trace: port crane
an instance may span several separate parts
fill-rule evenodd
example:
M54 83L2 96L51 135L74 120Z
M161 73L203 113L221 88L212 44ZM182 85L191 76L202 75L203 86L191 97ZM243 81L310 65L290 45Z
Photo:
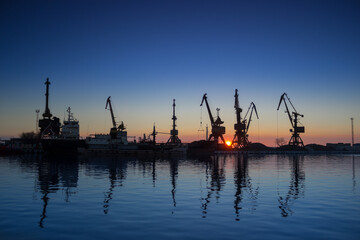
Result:
M38 125L40 128L40 133L39 138L46 137L56 137L60 135L60 129L61 125L60 123L60 119L56 117L51 117L53 116L50 111L49 106L49 87L50 83L49 78L47 78L45 83L46 87L46 94L45 92L46 99L45 110L43 114L42 113L43 119L38 120Z
M181 144L181 141L178 136L178 130L176 128L176 122L177 118L175 114L175 108L176 104L175 103L175 99L173 99L173 115L172 119L173 121L172 130L170 130L170 135L171 135L167 142L167 144Z
M283 101L286 109L285 113L286 112L288 115L289 119L292 126L292 129L289 131L293 133L291 138L289 141L288 145L296 147L304 147L304 145L299 133L303 133L306 131L305 130L304 126L298 126L299 121L299 117L303 117L305 116L299 113L298 113L290 100L290 99L286 93L283 93L280 98L280 99L277 110L279 110L281 104ZM286 102L287 101L288 101L293 109L293 110L290 114L290 111Z
M166 143L167 145L170 144L181 144L181 141L178 136L178 131L176 128L176 122L177 118L175 114L175 108L176 104L175 103L175 99L173 99L173 114L172 118L173 122L172 126L172 130L171 131L170 129L170 137ZM154 143L152 144L156 144L156 135L159 134L169 134L169 133L161 132L156 131L155 124L154 122L153 131L148 136L148 138L146 138L146 136L144 133L144 138L141 140L140 141L144 142L148 141ZM152 141L151 139L152 136Z
M200 106L202 106L204 101L205 101L209 116L211 123L212 128L210 136L208 140L209 142L213 138L216 143L218 143L218 142L219 136L225 145L225 141L223 135L224 133L225 135L225 127L220 125L224 123L219 116L219 108L215 109L217 110L217 116L216 120L214 120L207 100L207 94L206 92L203 96Z
M114 115L112 107L110 98L112 97L110 96L107 98L106 105L105 109L108 109L108 106L111 114L111 115L113 126L110 130L110 135L112 139L116 139L118 134L118 132L122 132L126 129L122 120L121 124L117 127L117 126Z
M256 107L254 103L252 101L248 109L244 118L244 119L241 118L241 114L242 110L239 105L238 94L238 89L235 89L235 102L234 106L236 113L236 118L237 122L234 124L235 134L233 140L231 144L236 148L242 149L247 147L249 143L248 138L248 132L252 118L253 111L255 111L255 113L257 117L257 119L259 119ZM247 116L249 116L248 120Z

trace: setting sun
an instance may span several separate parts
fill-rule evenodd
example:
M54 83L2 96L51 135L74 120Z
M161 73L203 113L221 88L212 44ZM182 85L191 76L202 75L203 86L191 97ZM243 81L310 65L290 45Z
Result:
M229 146L231 146L231 141L226 141L226 145Z

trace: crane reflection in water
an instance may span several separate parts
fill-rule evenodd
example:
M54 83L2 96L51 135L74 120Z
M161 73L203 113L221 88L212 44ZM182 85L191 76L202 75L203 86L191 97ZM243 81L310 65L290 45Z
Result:
M104 195L104 204L103 206L104 210L104 214L108 214L109 210L110 202L112 200L113 196L113 192L116 186L121 187L123 186L123 182L126 178L127 161L124 160L120 161L116 158L112 158L107 161L107 166L109 174L109 178L110 184L109 189Z
M242 208L241 204L244 197L245 191L248 193L250 200L251 204L250 206L251 210L256 210L259 191L259 187L254 188L252 185L251 178L249 177L248 164L248 156L240 154L239 154L236 159L234 166L235 169L234 174L235 194L234 207L236 216L235 220L238 221L240 220L240 211Z
M352 174L353 188L353 192L355 192L356 187L356 183L355 168L355 158L353 153L352 158Z
M254 188L252 184L248 169L248 157L240 154L236 156L217 155L210 157L206 160L202 160L205 164L205 179L207 192L205 197L201 197L201 201L202 217L205 218L208 213L211 200L215 195L216 202L218 203L226 182L226 171L225 171L227 164L233 163L234 173L234 187L235 191L234 196L234 200L235 220L240 221L240 212L243 208L243 202L244 198L248 198L246 203L248 208L253 211L256 210L259 191L259 187Z
M202 217L205 218L208 212L208 206L210 203L213 193L215 192L216 197L215 195L216 200L219 200L220 196L220 192L225 184L226 180L225 175L225 155L223 156L216 155L200 161L204 161L205 165L205 177L207 193L205 197L201 197L201 201Z
M178 171L179 161L178 159L174 159L169 161L170 167L170 176L172 188L171 193L173 202L173 206L175 209L176 205L176 183L178 176ZM174 213L173 211L172 214Z
M140 159L139 162L139 167L141 167L142 176L144 179L149 178L146 176L150 173L151 174L152 184L155 189L156 185L157 176L156 169L156 163L157 161L155 157L151 157L151 158Z
M278 198L279 208L281 212L282 217L287 217L293 214L292 207L296 199L304 196L305 182L305 173L303 167L304 156L293 155L291 156L287 156L289 161L290 169L291 173L290 174L290 183L287 192L281 196L278 189Z
M254 166L264 163L262 157L257 163L257 158L252 156L250 158L245 155L229 155L221 154L198 159L181 160L177 159L133 158L120 159L115 157L96 157L68 159L31 159L29 163L24 162L21 164L31 166L36 173L35 192L41 194L42 209L40 215L39 226L44 229L52 199L57 199L59 190L63 192L64 202L71 202L71 196L77 194L78 188L79 171L87 177L93 177L97 179L105 179L105 182L99 182L100 189L93 190L102 196L100 208L106 216L111 210L111 204L114 204L114 211L118 211L120 205L115 193L125 186L129 168L132 177L142 177L144 181L144 191L155 192L146 187L156 188L161 191L165 185L170 187L166 189L170 202L165 199L159 200L171 206L170 213L174 214L177 207L182 203L187 204L187 202L177 201L177 194L178 177L180 172L179 167L196 169L196 177L200 176L201 182L206 186L200 186L199 194L201 217L206 219L212 210L216 212L217 207L230 207L230 211L236 221L240 221L248 213L257 210L259 193L259 182L254 182ZM303 168L304 157L296 154L291 156L276 156L277 169L284 169L284 165L289 167L277 184L280 184L284 178L289 179L290 183L278 188L276 199L277 201L276 208L280 208L281 217L287 217L294 213L293 205L299 197L304 196L305 184L305 174ZM355 162L353 158L353 188L355 188ZM168 177L166 181L162 177L165 173ZM160 181L160 185L156 186L157 181ZM116 202L112 202L115 197ZM231 191L230 196L227 192Z

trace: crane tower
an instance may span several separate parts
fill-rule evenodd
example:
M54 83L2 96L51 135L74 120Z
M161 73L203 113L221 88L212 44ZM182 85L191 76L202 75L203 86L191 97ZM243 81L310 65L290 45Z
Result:
M176 122L177 118L175 114L175 108L176 104L175 103L175 99L173 99L173 114L172 119L173 121L172 130L170 130L170 135L171 135L167 142L167 144L171 143L172 144L180 144L181 142L181 141L178 136L178 130L176 128Z
M236 112L236 119L237 121L235 125L234 123L235 134L232 142L232 146L236 148L242 149L247 147L249 143L248 138L248 132L250 125L253 111L255 110L256 115L258 120L259 119L255 104L252 101L243 120L241 117L242 108L240 108L238 98L238 91L239 90L235 89L235 103L234 107ZM248 120L247 118L249 111L250 113Z
M50 83L49 78L47 78L45 83L46 87L46 91L45 95L46 97L45 110L43 114L42 113L43 119L39 120L38 125L40 127L40 131L41 137L45 137L43 136L50 137L59 136L60 132L60 128L61 124L60 123L60 119L56 117L52 117L52 115L49 108L49 87Z

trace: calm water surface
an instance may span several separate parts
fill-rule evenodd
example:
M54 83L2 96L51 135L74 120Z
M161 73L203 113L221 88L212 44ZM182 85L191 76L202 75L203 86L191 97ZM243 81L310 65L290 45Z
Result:
M200 159L152 159L89 157L51 159L27 156L7 157L0 157L0 239L192 239L360 239L360 155L342 155L299 156L273 155L241 157L225 155Z

